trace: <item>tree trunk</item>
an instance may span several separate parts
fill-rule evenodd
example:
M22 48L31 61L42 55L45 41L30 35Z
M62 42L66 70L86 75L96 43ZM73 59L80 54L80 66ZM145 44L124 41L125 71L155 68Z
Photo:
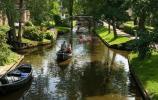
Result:
M91 32L91 24L89 19L88 21L88 28L90 34Z
M138 24L139 30L143 31L144 29L145 31L145 22L146 18L147 17L143 16L139 18L139 20Z
M138 25L138 21L136 16L134 19L134 25Z
M10 29L9 34L8 34L10 38L9 37L9 41L17 41L15 28L14 23L14 16L9 12L11 11L6 11L7 19L8 17L8 22Z
M68 1L70 2L69 12L70 18L70 25L71 31L70 38L71 48L74 48L72 47L73 43L72 45L73 41L73 0Z
M95 35L96 26L96 22L94 18L93 19L93 32Z
M108 32L110 35L111 32L110 21L111 20L106 21L108 22Z
M114 35L114 39L115 38L117 37L116 24L116 23L113 19L112 23Z
M19 24L18 37L18 42L21 42L22 40L21 41L22 37L22 29L23 15L23 0L20 0L20 4L19 9L20 13Z

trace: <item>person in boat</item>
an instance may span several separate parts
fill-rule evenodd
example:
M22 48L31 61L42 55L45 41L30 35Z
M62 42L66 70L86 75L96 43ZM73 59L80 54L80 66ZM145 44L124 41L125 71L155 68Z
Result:
M65 52L67 47L66 44L65 40L61 45L61 51Z
M66 50L67 53L72 53L71 43L69 43Z

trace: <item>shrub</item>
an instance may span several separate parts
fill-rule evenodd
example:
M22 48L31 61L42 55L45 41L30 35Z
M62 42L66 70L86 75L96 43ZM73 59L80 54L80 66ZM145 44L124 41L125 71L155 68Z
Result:
M70 31L71 30L67 27L56 27L59 34L60 33L69 33Z
M9 26L0 26L0 31L5 33L5 32L9 31L10 27L9 29Z
M138 55L140 59L144 59L145 57L149 57L151 54L152 48L150 46L153 42L153 36L152 38L153 35L146 31L143 32L139 31L138 32L139 39L137 40L136 40L135 44L136 42L135 46L136 44L136 48L135 48L137 52L138 50Z
M41 26L46 27L49 29L54 27L55 26L55 22L53 21L49 21L47 22L43 22L41 25Z
M62 24L59 26L65 27L69 27L70 25L69 26L69 22L66 18L66 20L62 20Z
M33 26L27 26L29 27L25 27L23 37L31 40L38 41L43 41L44 36L43 35L41 31L37 31L39 30L35 27Z
M49 40L52 40L53 39L53 35L54 33L50 31L46 31L48 32L45 32L45 38Z
M53 16L55 23L55 25L58 26L62 25L62 21L60 16L59 15L55 15Z
M10 54L9 46L6 44L6 36L5 32L1 31L0 32L0 66L5 65L3 64L7 62L7 59Z
M25 26L34 26L32 22L30 21L29 21L25 23Z

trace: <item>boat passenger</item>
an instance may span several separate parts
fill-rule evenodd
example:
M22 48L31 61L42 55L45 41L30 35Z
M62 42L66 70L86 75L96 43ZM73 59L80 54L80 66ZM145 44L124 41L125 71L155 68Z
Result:
M66 46L67 48L65 40L61 45L61 51L66 51Z
M67 52L68 53L72 53L71 43L69 43L67 47L66 53Z

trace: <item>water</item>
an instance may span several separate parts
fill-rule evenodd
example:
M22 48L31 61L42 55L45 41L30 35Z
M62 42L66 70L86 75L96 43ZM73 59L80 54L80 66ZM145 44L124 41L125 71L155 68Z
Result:
M0 98L0 100L142 100L138 90L130 75L129 70L128 62L127 58L128 52L123 52L107 48L96 36L92 36L88 34L83 37L87 38L88 36L89 40L87 41L83 41L79 39L80 35L74 35L73 42L73 57L65 62L59 63L56 62L56 53L60 48L61 43L68 40L68 36L59 36L55 45L53 46L41 47L27 50L25 57L22 63L31 63L33 67L33 78L32 82L22 89L12 94L7 95Z

